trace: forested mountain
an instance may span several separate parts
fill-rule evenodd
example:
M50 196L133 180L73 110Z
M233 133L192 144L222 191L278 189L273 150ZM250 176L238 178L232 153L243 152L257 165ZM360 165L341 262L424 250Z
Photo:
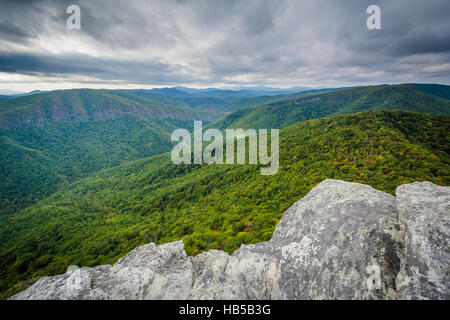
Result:
M188 254L194 254L213 248L232 252L243 243L252 243L269 239L283 212L323 179L331 178L364 183L393 194L397 185L424 180L446 185L450 184L450 116L432 115L400 111L371 111L299 122L280 130L280 171L274 176L261 176L258 165L173 165L167 153L98 172L64 187L53 195L23 210L20 214L0 216L0 269L1 289L6 296L16 290L4 291L19 281L37 276L60 273L70 264L85 266L110 263L139 245L153 241L159 243L183 238Z
M101 169L119 165L125 162L166 152L171 149L170 136L171 132L179 127L192 129L193 120L202 120L207 123L229 112L226 107L233 102L232 109L237 109L262 102L277 101L286 97L282 95L247 98L256 95L256 91L206 90L189 90L185 88L167 88L150 90L103 90L83 89L61 90L46 92L34 92L0 100L0 146L2 150L0 157L2 165L0 169L0 214L13 212L49 195L63 185ZM250 103L245 99L253 99Z
M241 127L266 128L278 128L298 121L338 114L381 109L398 109L441 114L450 114L449 86L414 84L408 85L363 87L347 89L320 89L287 94L255 96L259 92L252 90L237 91L212 89L197 90L179 87L148 90L100 90L84 89L62 90L27 95L0 100L0 145L2 149L0 175L0 213L13 212L49 195L65 184L104 168L115 166L130 161L166 152L171 149L170 133L180 127L192 130L193 120L204 120L205 124L227 113L234 112L210 125L220 129ZM266 103L270 104L254 107Z
M169 97L148 95L144 98L123 92L103 90L73 89L56 91L0 100L0 147L2 151L0 157L0 213L12 212L50 194L63 185L101 169L121 164L125 162L166 152L171 149L170 133L178 127L192 128L194 120L211 121L215 116L206 112L194 110Z
M446 85L432 84L410 84L413 86L418 90L422 92L437 96L442 98L449 99L450 99L450 86Z
M265 105L266 104L295 99L300 97L314 95L329 92L344 90L346 88L334 88L330 89L321 89L307 90L299 92L286 94L272 95L265 95L254 97L249 97L237 99L229 103L224 106L224 111L228 113L238 110L250 107Z
M279 128L299 121L341 114L358 112L370 110L404 110L428 113L450 115L450 100L445 98L450 94L450 86L428 85L383 85L379 86L360 87L318 94L308 95L298 98L281 101L261 106L239 110L211 124L210 127L222 129L229 128Z
M105 120L125 115L137 116L147 119L197 119L201 118L212 120L213 116L186 108L176 100L169 97L163 97L155 95L148 95L144 98L118 91L85 89L74 89L70 90L59 90L8 99L0 99L0 127L20 127L26 125L42 125L53 122L68 121L82 121Z

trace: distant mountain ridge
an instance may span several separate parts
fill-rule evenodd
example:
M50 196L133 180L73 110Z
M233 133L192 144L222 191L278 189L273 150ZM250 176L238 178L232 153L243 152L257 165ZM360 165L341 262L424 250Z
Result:
M0 98L13 98L18 97L31 95L40 93L47 92L45 91L36 90L29 92L24 92L26 93L19 92L15 93L13 92L8 93L8 90L4 91L1 91L5 93L1 93L0 91Z
M313 90L313 88L307 87L295 87L284 89L279 88L263 87L244 87L236 89L221 89L215 88L197 89L180 86L175 87L158 88L150 89L147 91L163 94L175 96L180 96L187 97L185 96L208 97L228 97L226 96L243 97L257 96L264 95L272 95L287 94L299 92L304 91Z
M0 126L42 125L43 123L63 120L80 121L119 116L123 114L130 114L142 116L146 118L194 118L198 120L214 120L224 115L241 108L290 98L290 91L282 91L222 90L213 88L209 89L193 89L181 87L168 88L123 90L89 89L80 89L58 90L46 92L34 91L29 93L6 97L9 99L0 99Z
M202 110L213 113L218 117L223 116L233 111L250 106L258 105L290 98L290 95L300 95L305 92L310 88L302 87L287 89L262 88L231 90L211 88L205 89L195 89L183 87L169 87L167 88L144 89L128 90L122 90L120 91L138 95L144 98L155 94L161 96L170 97L178 100L179 103L197 110ZM314 90L309 90L312 95Z
M279 128L300 121L340 114L361 112L371 110L401 110L437 114L450 115L450 99L446 98L450 95L450 86L436 85L416 85L406 84L402 85L389 85L336 89L309 94L300 93L300 97L291 96L290 98L260 106L241 109L209 125L211 127L222 129L229 128Z
M135 95L118 92L117 93L106 90L82 89L73 89L71 90L60 90L0 100L0 127L19 127L25 125L43 125L48 122L102 120L128 115L138 116L148 119L158 118L165 119L199 119L210 120L214 119L212 115L193 110L177 103L170 98L160 99L151 96L141 99Z

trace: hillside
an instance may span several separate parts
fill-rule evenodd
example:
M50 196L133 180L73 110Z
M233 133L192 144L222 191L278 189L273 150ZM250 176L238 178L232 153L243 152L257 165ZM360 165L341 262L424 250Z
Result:
M430 84L410 84L418 90L422 92L446 99L450 99L450 86L446 85Z
M0 99L0 127L14 128L26 125L43 125L48 123L64 121L82 121L105 120L125 115L139 116L148 119L158 118L163 119L204 119L213 120L212 116L186 108L175 100L168 97L162 98L154 95L139 99L134 95L119 91L84 89L73 89L69 90L59 90L8 99Z
M209 125L219 129L232 128L279 128L300 121L334 115L372 110L401 110L428 113L450 115L450 100L446 99L450 90L450 86L428 85L404 85L359 87L306 96L294 99L277 102L261 106L239 110Z
M0 213L12 212L52 193L63 185L101 169L119 165L125 162L166 152L171 148L170 135L173 130L180 127L192 128L193 120L202 119L207 122L215 118L211 114L194 110L177 102L169 97L151 96L144 98L118 91L76 89L55 91L14 98L0 100L0 147L2 151L0 158L2 165L0 169Z
M245 165L239 166L216 165L176 166L171 163L167 154L140 160L94 174L65 187L55 194L23 210L19 215L1 217L0 244L0 275L2 292L21 280L38 276L64 272L68 265L90 266L111 263L138 246L153 241L159 243L183 239L188 254L193 255L209 249L222 249L230 253L243 244L269 240L283 212L321 181L328 178L365 183L377 189L393 194L397 186L406 183L425 180L442 185L450 184L450 120L449 116L429 115L398 111L375 111L300 122L280 130L280 171L275 176L261 176L258 166Z

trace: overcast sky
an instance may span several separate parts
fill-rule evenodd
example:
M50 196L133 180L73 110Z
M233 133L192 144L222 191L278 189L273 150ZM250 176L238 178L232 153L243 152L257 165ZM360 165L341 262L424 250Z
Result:
M339 86L387 83L421 82L450 84L450 0L374 0L370 1L360 0L207 0L113 1L109 0L61 1L12 1L0 0L0 89L25 91L75 87L134 88L181 85L196 87L279 86ZM371 3L381 6L382 30L368 30L366 26L367 8ZM68 4L77 4L81 9L81 30L70 30L66 26Z

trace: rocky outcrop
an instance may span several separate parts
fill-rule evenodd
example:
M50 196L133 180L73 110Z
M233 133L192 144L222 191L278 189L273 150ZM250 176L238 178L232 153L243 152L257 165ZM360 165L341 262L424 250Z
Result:
M187 257L182 241L157 245L152 243L137 248L111 266L107 265L90 268L79 268L71 266L66 274L42 278L29 288L15 296L11 299L449 299L449 251L450 187L440 187L427 182L421 182L400 186L395 197L365 185L334 180L325 180L285 212L270 241L253 245L244 245L231 255L219 250L211 250L193 257Z
M405 245L404 252L404 259L402 260L401 271L398 275L396 284L402 297L417 299L450 299L450 247L449 243L450 227L450 187L440 187L428 182L401 185L397 190L398 208L399 219L403 228L404 241Z

